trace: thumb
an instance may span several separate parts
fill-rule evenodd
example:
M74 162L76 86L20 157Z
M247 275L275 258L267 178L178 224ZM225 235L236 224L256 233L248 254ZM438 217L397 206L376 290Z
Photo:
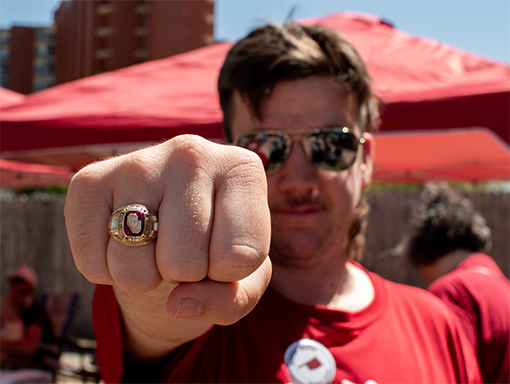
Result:
M220 325L229 325L236 322L253 310L265 291L271 279L272 266L268 256L260 267L247 277L237 282L218 282L207 279L199 282L187 283L182 283L173 290L169 297L167 304L167 310L170 316L204 321Z

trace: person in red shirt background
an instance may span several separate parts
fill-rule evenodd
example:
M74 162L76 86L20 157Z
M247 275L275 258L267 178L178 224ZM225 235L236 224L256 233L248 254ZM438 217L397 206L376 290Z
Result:
M444 184L427 184L423 191L413 213L407 247L408 256L413 265L418 267L424 278L430 285L427 289L443 300L459 317L470 341L476 351L484 383L510 383L510 354L509 350L510 326L510 282L492 258L484 253L491 248L491 231L483 217L473 209L472 203L458 192Z
M1 360L2 366L16 368L33 368L51 370L55 369L55 359L52 352L43 347L45 345L53 346L56 342L50 318L45 308L37 299L35 294L38 283L38 277L35 271L29 265L22 265L14 270L9 272L8 276L9 286L8 299L18 308L20 317L24 326L23 337L16 340L1 340L0 344Z

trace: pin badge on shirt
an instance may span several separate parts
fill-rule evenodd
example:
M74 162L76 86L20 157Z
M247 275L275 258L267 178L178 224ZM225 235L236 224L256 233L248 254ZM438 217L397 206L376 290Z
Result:
M323 345L315 340L307 339L301 339L291 344L284 353L284 360L292 380L293 384L331 384L335 376L336 370L336 363L330 351Z

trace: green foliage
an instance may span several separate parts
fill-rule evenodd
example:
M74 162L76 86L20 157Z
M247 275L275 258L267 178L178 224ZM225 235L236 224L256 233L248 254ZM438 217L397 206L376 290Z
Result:
M506 182L471 183L467 182L457 182L455 183L447 183L450 187L464 193L510 193L510 183ZM386 183L384 184L372 184L363 192L366 194L379 194L388 192L407 193L417 193L421 191L423 184L417 183Z
M407 183L393 183L389 184L385 183L386 184L373 184L368 187L364 192L366 194L380 194L388 192L409 193L415 193L420 191L422 187L421 184Z
M51 195L66 195L67 193L68 188L67 184L62 186L55 186L42 188L24 189L17 190L16 193L18 195L27 195L29 196L34 194L38 194L45 193Z

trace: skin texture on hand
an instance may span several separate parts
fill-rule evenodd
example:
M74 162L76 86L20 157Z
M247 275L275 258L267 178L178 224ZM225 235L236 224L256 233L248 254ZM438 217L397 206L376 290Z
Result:
M92 283L113 285L122 311L129 343L138 354L149 358L164 354L180 345L201 335L214 324L232 324L251 311L265 291L271 277L271 264L268 257L270 238L270 218L267 200L267 188L265 172L258 156L241 148L213 143L197 136L184 135L152 147L90 165L79 172L70 183L65 209L66 225L73 255L77 268ZM107 225L110 214L121 206L132 203L144 204L158 213L159 228L157 242L139 247L129 247L108 237ZM175 317L196 319L192 323ZM159 348L148 347L156 340Z

